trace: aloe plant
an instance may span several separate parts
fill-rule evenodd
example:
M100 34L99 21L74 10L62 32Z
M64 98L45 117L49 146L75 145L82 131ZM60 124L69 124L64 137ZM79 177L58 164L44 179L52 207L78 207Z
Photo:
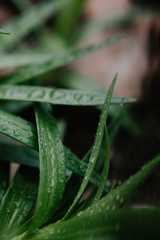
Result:
M10 54L6 49L10 48L21 42L22 37L35 30L41 26L43 31L45 20L54 13L60 12L56 22L56 32L68 46L70 42L66 38L71 31L70 26L76 26L77 20L82 12L85 1L60 0L43 3L36 6L31 10L29 6L22 14L2 27L8 30L15 36L9 39L10 36L3 36L0 41L1 49L1 58L0 69L14 67L14 72L6 77L1 77L0 94L1 107L0 112L0 220L0 240L30 240L77 239L81 240L90 239L139 239L156 238L160 234L158 225L160 218L159 208L131 209L127 205L138 189L160 163L160 156L158 155L127 180L115 189L109 179L110 151L119 126L124 123L120 113L115 116L112 108L134 103L136 99L113 96L115 83L118 75L116 74L107 92L101 91L95 86L96 91L89 91L85 86L85 90L79 89L69 89L73 82L66 81L68 75L67 70L63 68L64 75L61 75L62 67L79 58L114 43L122 38L122 36L116 36L96 45L78 49L70 49L66 47L59 52L53 53L49 51L40 52L36 49L29 53L18 49ZM93 110L101 111L93 143L82 159L75 154L65 144L64 133L67 128L67 118L62 126L57 114L57 109L62 112L64 108L72 107L73 115L75 109L85 108L89 106ZM10 163L18 163L20 166L11 182L9 182ZM58 88L54 82L46 84L47 75L59 78L61 84ZM71 13L66 30L62 28L63 19L67 17ZM108 115L114 115L112 124L108 128ZM72 3L74 7L65 12L63 7ZM135 127L127 114L128 124ZM5 31L1 31L2 34L9 35ZM61 82L61 76L66 76L65 78ZM26 20L31 18L30 25ZM79 150L82 145L78 143ZM76 122L77 128L81 127ZM38 18L34 16L39 13ZM88 138L87 134L83 137ZM82 118L86 118L85 114Z

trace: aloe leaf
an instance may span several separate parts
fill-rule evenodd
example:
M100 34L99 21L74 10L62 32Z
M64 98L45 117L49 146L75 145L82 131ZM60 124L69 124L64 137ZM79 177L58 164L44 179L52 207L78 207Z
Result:
M9 164L2 161L0 163L1 167L0 168L0 205L1 203L7 189L9 182L9 172L10 168ZM0 149L1 151L1 147Z
M27 235L31 232L36 228L41 226L48 221L58 207L63 195L65 187L66 175L66 166L64 154L63 147L58 129L56 123L55 119L40 105L36 105L36 117L38 133L39 148L40 166L40 180L39 184L38 197L35 211L34 215L29 227Z
M13 181L11 185L8 189L5 195L1 204L0 211L0 237L1 239L4 234L4 236L9 234L16 229L22 224L25 222L31 211L35 202L37 194L37 175L35 171L35 170L29 168L23 167L21 167L16 174Z
M32 148L37 149L38 147L37 140L37 136L35 127L29 122L21 118L8 113L4 111L0 110L0 132L21 142L21 143L25 143L28 146Z
M45 239L50 240L56 239L63 240L72 240L70 239L85 240L89 239L96 240L103 240L110 239L108 240L131 239L131 240L138 239L158 239L160 234L159 224L160 218L160 209L124 209L126 210L108 211L106 215L106 211L95 214L97 215L78 216L72 218L64 222L57 224L51 224L43 228L38 230L25 240L41 240Z
M48 17L52 15L52 16L58 11L66 5L67 2L68 4L70 0L57 0L53 1L50 1L44 2L38 5L33 6L31 9L25 11L19 16L13 19L2 26L3 28L8 30L13 33L12 37L5 39L7 38L0 38L0 50L6 49L7 47L11 47L17 43L24 37L29 33L44 25L44 24Z
M105 98L105 94L103 93L94 93L75 90L60 89L54 88L27 86L19 86L5 85L1 85L0 88L0 99L3 100L15 100L20 101L39 102L43 102L50 103L56 105L66 105L87 106L91 106L102 105L104 102ZM111 104L124 104L131 103L135 101L135 99L130 98L116 97L112 97L111 102Z
M114 78L112 83L107 94L102 110L98 127L96 134L95 139L89 160L88 167L87 167L85 175L79 190L71 206L66 214L63 219L63 220L67 218L71 213L80 199L88 183L95 166L98 155L100 148L103 136L104 128L104 126L106 123L108 113L111 99L114 87L116 81L117 75Z
M100 199L102 194L103 194L103 190L104 191L108 176L110 163L110 147L109 140L108 131L106 125L105 126L105 135L106 141L105 145L106 143L105 151L106 149L105 156L104 164L101 176L101 178L97 192L94 199L95 202L99 200Z
M114 43L118 41L124 37L120 35L108 39L96 45L91 46L80 49L72 50L61 53L55 55L55 53L47 60L46 61L46 57L43 56L41 61L38 61L36 64L34 61L33 66L31 62L30 65L31 66L27 66L22 69L17 73L14 74L6 79L5 80L5 84L10 84L21 83L28 80L41 75L55 69L59 67L61 67L81 57L88 55L88 54L101 49ZM22 59L24 65L25 60L24 55L23 53L21 57ZM17 63L21 64L19 59L17 59ZM28 62L27 58L26 61ZM16 65L16 60L15 63Z

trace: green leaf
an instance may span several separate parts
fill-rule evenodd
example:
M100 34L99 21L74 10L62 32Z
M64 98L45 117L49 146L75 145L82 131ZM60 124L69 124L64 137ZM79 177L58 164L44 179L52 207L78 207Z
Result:
M67 179L66 186L63 198L58 210L57 211L53 217L53 218L50 219L50 223L51 223L55 222L59 220L64 216L67 211L69 207L72 203L76 195L81 183L81 179L78 175L74 174L70 174L72 175Z
M35 170L29 168L23 167L21 167L16 174L13 181L11 185L8 189L3 199L0 209L0 237L2 240L2 236L9 235L21 225L23 224L29 215L34 205L36 199L37 193L37 175L35 171Z
M6 32L2 29L0 27L0 34L8 35L12 35L10 34L12 33Z
M35 151L22 146L18 146L9 144L2 144L1 142L0 147L0 159L2 159L5 161L9 162L13 162L37 168L39 168L39 159L38 152ZM66 167L73 172L78 175L83 177L85 174L87 168L87 164L82 161L75 155L66 147L64 145L64 150L66 161ZM92 183L96 186L98 187L100 179L100 176L94 172L93 172L91 176L90 181ZM105 191L108 192L108 186L106 186ZM22 157L23 154L23 159Z
M10 166L9 164L2 161L0 161L0 167L1 165L0 170L0 205L1 203L7 189L9 182L9 178ZM1 148L0 146L0 150L1 152ZM2 159L0 160L3 160L3 156Z
M142 169L116 189L100 200L93 204L85 210L80 212L75 216L71 218L66 221L59 222L55 224L51 224L39 230L32 235L29 239L39 240L46 239L50 240L55 239L95 239L101 239L102 235L106 239L110 239L111 235L113 237L118 236L117 240L121 235L122 239L136 239L139 235L145 238L147 237L151 238L154 236L159 236L156 234L160 234L159 226L160 216L160 210L152 208L153 209L127 210L128 209L116 210L118 208L125 202L130 199L137 189L151 173L157 166L160 162L160 154L142 168Z
M138 171L135 175L132 176L122 184L115 189L116 190L111 191L108 195L104 197L100 200L91 205L87 210L81 213L82 215L85 214L89 214L93 212L99 212L109 210L114 210L119 208L126 202L132 198L133 194L137 191L139 186L143 184L146 179L160 163L160 155L158 155L151 161L142 167L142 169Z
M0 56L0 57L2 60L0 63L0 69L17 68L23 67L27 65L38 65L43 63L43 64L47 61L54 58L54 57L57 58L57 55L60 56L58 55L62 56L64 51L61 51L57 53L49 51L41 51L34 50L25 52L27 51L18 52L18 51L11 53L13 54L9 54L2 52Z
M6 84L21 83L48 72L55 69L59 67L61 67L79 58L87 55L92 52L99 50L116 42L123 38L123 37L124 36L120 35L108 39L96 45L91 46L82 48L83 49L68 50L68 51L57 54L53 53L53 55L46 56L44 56L45 54L37 60L37 63L35 63L35 59L39 58L36 56L32 58L27 54L27 57L25 57L24 53L19 56L19 59L17 55L16 60L15 59L13 55L13 62L11 59L10 61L11 57L9 54L8 61L5 58L5 62L3 65L3 60L2 63L3 68L5 66L4 64L6 64L7 69L8 67L7 61L8 63L9 60L10 64L10 65L18 67L18 66L26 63L27 64L29 63L29 59L31 59L30 66L27 66L23 68L17 73L14 74L6 79L4 83ZM48 51L47 54L48 55Z
M28 146L34 149L37 149L38 147L36 130L34 126L29 122L21 118L14 115L8 113L4 111L0 110L0 132L21 142L21 143L25 143Z
M52 239L69 240L73 239L80 240L117 240L121 239L128 240L128 239L133 240L138 239L142 240L151 239L159 239L160 231L159 227L160 217L160 209L129 209L113 211L104 212L96 213L96 215L90 215L84 216L74 217L66 221L62 222L58 224L51 224L43 228L38 230L25 240L54 240Z
M102 105L104 102L105 98L105 94L103 93L96 92L94 93L75 90L60 89L54 88L41 87L31 86L19 86L5 85L1 85L0 88L0 99L3 100L15 100L20 101L39 102L43 102L50 103L56 105L66 105L87 106L91 106ZM124 104L131 103L135 101L135 99L130 98L116 97L112 97L111 102L111 104Z
M35 150L38 150L38 146L37 131L34 125L27 121L12 114L4 112L5 111L0 111L0 120L2 128L0 126L0 132L1 132L13 138L34 149L33 150L20 146L16 146L8 144L0 144L0 154L3 158L0 157L1 160L23 164L29 166L35 167L39 168L39 159L38 155L39 154L34 151ZM87 164L82 161L78 160L80 159L74 155L69 149L64 146L65 155L67 167L69 169L75 173L83 177L87 168ZM94 185L98 186L100 177L94 172L93 172L91 177L90 180ZM15 136L16 135L12 133L20 133ZM108 188L106 188L106 191L108 191ZM23 154L23 158L21 157Z
M3 25L3 29L7 29L14 34L9 38L1 37L0 40L0 50L6 49L7 47L11 47L16 44L24 37L28 34L36 30L40 27L43 26L48 17L52 15L53 16L58 11L66 5L70 0L54 0L56 1L52 1L42 2L41 4L33 6L32 8L24 12L19 16L15 18Z
M61 85L59 86L63 86L63 88L79 90L95 92L106 92L106 91L102 85L101 85L97 79L94 79L85 75L76 73L66 73L65 71L65 75L63 72L60 76L60 80L59 78L58 83Z
M25 110L30 107L32 103L30 102L22 102L18 101L20 102L14 101L4 101L2 102L1 103L1 110L2 110L16 114L18 114L20 112Z
M13 162L36 168L39 168L39 157L38 152L32 149L30 149L24 146L20 146L11 144L8 144L0 143L0 160L3 160L9 162Z
M57 30L60 35L68 42L69 38L73 35L70 33L72 33L74 26L76 22L80 16L83 10L84 6L86 2L86 0L72 0L67 8L62 9L58 17L57 24Z
M95 139L91 153L89 160L88 166L83 180L79 190L72 204L67 213L64 217L63 220L67 218L71 213L80 199L88 183L95 166L98 155L100 148L103 136L104 128L104 126L106 123L107 118L110 104L111 99L114 87L116 81L117 75L116 75L110 87L106 98L103 106L102 111L99 122L98 127L96 134Z
M102 194L103 194L103 190L104 191L108 176L110 163L110 147L109 140L108 131L106 125L105 126L105 135L106 141L105 145L106 143L105 151L106 149L105 156L104 164L101 176L101 178L97 192L94 199L95 202L100 199Z
M18 9L21 11L23 11L30 8L31 7L33 7L33 3L30 1L20 0L22 1L16 0L11 0L12 2L16 7Z
M28 229L27 234L31 233L34 229L41 226L48 221L58 207L63 195L65 186L66 176L66 166L64 154L63 147L58 129L56 123L55 119L40 105L36 105L36 117L38 133L39 148L40 166L40 180L39 184L38 197L35 212L33 218Z

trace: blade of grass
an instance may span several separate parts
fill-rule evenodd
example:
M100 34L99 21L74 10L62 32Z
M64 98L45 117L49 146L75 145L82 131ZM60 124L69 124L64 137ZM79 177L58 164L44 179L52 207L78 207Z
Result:
M31 211L35 202L37 194L37 172L31 168L21 167L16 174L13 181L11 185L8 189L3 199L0 209L0 238L3 239L3 236L8 235L10 234L22 224L25 222Z
M94 198L94 202L96 202L100 199L102 194L103 194L103 190L104 191L108 176L110 163L110 147L109 140L108 131L106 125L105 126L105 135L106 141L105 145L106 143L106 148L104 164L101 176L101 178L98 189Z
M56 0L54 1L46 1L34 6L30 9L25 11L19 16L13 19L2 26L3 29L6 29L13 33L12 37L5 39L7 38L0 38L0 50L3 50L9 47L9 48L13 47L13 45L17 44L23 37L44 25L44 24L48 17L52 15L52 16L56 13L67 4L70 0Z
M96 92L94 93L75 90L60 89L52 88L41 87L31 86L19 86L5 85L1 85L0 88L0 99L3 100L15 100L20 101L39 102L43 102L50 103L56 105L66 105L87 106L92 106L103 105L105 98L105 94L103 93ZM135 99L130 98L116 97L117 96L111 98L111 104L126 104L130 103L135 102Z
M63 195L65 187L66 175L66 166L64 154L63 147L60 137L60 134L57 127L55 119L45 110L43 106L37 104L35 109L37 126L38 134L39 147L40 167L40 180L39 184L38 197L35 212L33 218L28 229L27 234L29 234L36 228L41 226L49 220L49 219L57 209Z
M80 199L89 181L91 175L94 169L100 148L103 136L104 128L104 126L106 123L107 118L110 104L111 99L114 87L116 81L117 75L114 78L112 83L110 87L106 98L103 106L102 111L99 122L98 127L96 134L95 139L89 160L88 166L83 180L79 190L71 206L66 214L63 218L62 220L65 220L72 212L76 205Z
M81 57L88 55L88 54L101 49L114 43L118 41L123 38L123 35L118 35L120 36L115 36L104 41L99 43L99 44L87 47L81 48L82 49L69 50L65 52L60 53L56 55L53 53L52 57L50 57L47 61L47 57L42 56L42 60L38 63L33 62L33 66L31 61L30 66L27 66L23 68L17 73L13 74L14 75L7 78L6 78L4 83L6 84L10 84L21 83L48 72L52 70L56 69L74 61L75 60ZM18 67L18 64L22 65L20 59L22 59L23 63L24 64L26 60L28 64L28 59L25 60L24 53L23 53L20 58L13 62L11 64ZM8 57L9 61L10 61L11 56ZM8 67L7 63L5 67Z

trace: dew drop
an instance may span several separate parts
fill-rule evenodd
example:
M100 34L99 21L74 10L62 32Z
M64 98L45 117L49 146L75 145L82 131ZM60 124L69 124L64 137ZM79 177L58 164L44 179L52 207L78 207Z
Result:
M35 90L37 91L34 90L32 91L27 95L31 98L42 98L45 94L46 93L42 90Z
M86 168L83 164L81 165L80 166L81 171L83 171L83 173L86 169Z
M92 163L94 163L95 158L91 158L90 161Z

